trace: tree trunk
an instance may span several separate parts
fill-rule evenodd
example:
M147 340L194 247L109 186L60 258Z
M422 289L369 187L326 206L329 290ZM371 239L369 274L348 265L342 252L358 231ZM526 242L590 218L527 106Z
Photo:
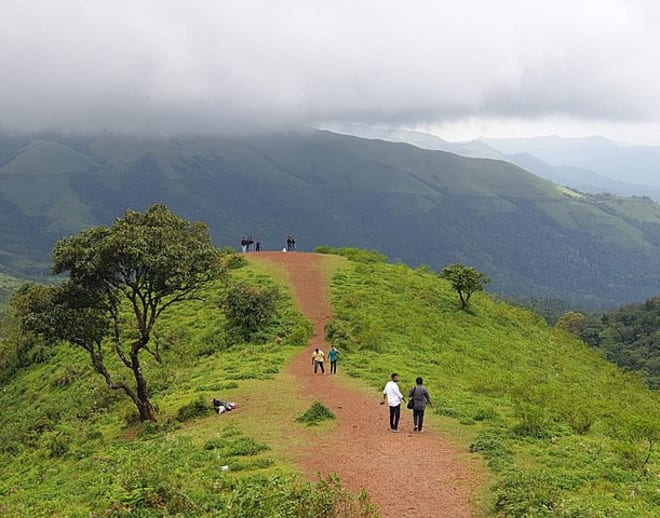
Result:
M155 411L150 401L146 382L143 376L137 354L131 356L133 364L133 370L136 383L136 393L137 399L136 403L140 416L141 421L148 421L157 422Z
M459 295L459 297L462 307L462 309L467 310L468 308L468 304L464 297L463 293L461 290L457 290Z

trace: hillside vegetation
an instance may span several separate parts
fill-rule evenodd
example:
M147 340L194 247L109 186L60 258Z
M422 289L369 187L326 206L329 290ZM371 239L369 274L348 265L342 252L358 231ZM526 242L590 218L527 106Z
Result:
M376 516L366 496L350 495L334 477L314 483L302 482L289 458L301 437L291 432L309 409L280 369L307 341L311 326L294 310L287 288L261 264L233 270L231 284L216 283L205 291L203 300L188 302L163 315L156 333L164 363L145 362L144 369L152 389L159 422L139 424L135 410L128 400L108 391L101 377L94 375L82 350L65 344L43 349L1 383L0 398L0 512L12 516L165 516ZM537 516L622 517L659 516L660 483L658 394L647 389L639 377L619 370L582 342L546 325L541 317L477 292L470 301L470 311L461 310L456 292L429 269L386 264L381 254L354 249L333 250L351 259L332 279L332 295L336 316L327 328L328 340L340 346L342 370L380 390L392 371L399 371L404 392L422 375L435 403L430 425L487 460L495 479L488 515L519 517ZM218 306L228 291L245 284L278 291L276 314L244 341ZM214 396L239 402L239 410L219 417L211 413L210 401ZM6 334L0 340L0 351L8 351L17 344ZM253 411L241 412L240 405L248 400Z
M393 371L399 372L402 389L409 390L417 376L422 376L435 402L435 413L443 417L439 428L471 440L470 450L485 456L497 479L494 490L494 512L503 516L532 516L619 517L660 516L660 458L656 450L660 434L659 394L649 391L638 376L619 370L584 343L546 325L539 316L478 293L472 299L470 312L461 310L458 297L449 284L424 267L414 271L404 266L385 264L376 253L339 250L355 260L335 275L332 289L336 318L328 327L328 338L344 351L342 369L380 389Z
M0 316L6 308L8 302L11 297L13 293L23 282L23 281L9 275L0 272Z
M0 384L0 515L22 517L47 516L77 517L100 516L124 517L177 516L277 517L375 516L366 498L350 495L334 477L309 484L301 479L285 454L292 446L291 427L305 427L294 420L307 409L288 381L278 374L282 366L307 343L311 325L294 309L287 289L255 265L234 270L230 286L261 286L278 293L275 313L246 343L239 339L218 306L229 286L219 282L205 290L203 300L185 303L162 316L157 333L163 364L146 361L142 368L150 384L159 422L139 424L137 412L128 399L108 390L102 377L94 373L83 350L63 343L44 351ZM211 399L215 397L239 403L238 410L219 416L212 412ZM18 344L7 336L0 336L0 353L10 351ZM253 407L251 412L240 411L242 405ZM272 393L284 398L273 403Z
M33 275L47 271L49 253L56 239L92 225L108 225L119 215L117 207L142 210L155 203L164 203L186 219L207 221L217 246L237 245L242 235L259 236L263 249L280 249L287 234L295 235L299 248L307 251L320 244L379 249L393 260L416 266L424 262L437 270L456 261L474 266L494 280L488 288L502 295L559 298L581 308L607 308L642 300L660 293L660 207L648 199L592 197L567 190L503 161L476 159L394 143L313 131L295 134L231 138L214 137L142 138L106 134L95 137L63 137L49 134L26 137L0 136L0 271Z
M638 371L642 373L649 386L656 389L660 389L660 298L654 297L641 304L630 305L598 316L578 317L573 326L575 333L591 345L603 351L607 358L624 368Z

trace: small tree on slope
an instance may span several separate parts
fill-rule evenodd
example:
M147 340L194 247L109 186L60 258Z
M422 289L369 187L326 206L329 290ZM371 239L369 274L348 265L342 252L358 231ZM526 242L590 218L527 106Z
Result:
M469 301L472 295L476 291L482 291L484 284L490 282L490 279L480 272L471 267L460 264L453 264L443 268L439 276L448 280L457 292L460 300L462 309L469 310Z

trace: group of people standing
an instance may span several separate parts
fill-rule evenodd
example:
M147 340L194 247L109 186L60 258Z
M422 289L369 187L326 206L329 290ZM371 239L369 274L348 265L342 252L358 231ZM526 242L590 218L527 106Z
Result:
M261 250L261 244L259 238L254 238L251 236L242 236L240 243L242 253L253 251L258 252ZM296 251L296 242L293 236L287 234L286 241L286 248L283 249L283 251Z
M254 251L259 253L261 245L260 241L257 237L256 239L251 236L243 236L240 242L241 247L241 251L244 253L252 251L252 247L254 246Z
M313 372L315 376L319 369L324 376L325 374L325 369L324 365L325 361L325 353L321 350L319 348L315 348L312 357ZM333 345L328 352L328 358L330 362L330 374L336 374L337 360L339 353L338 349Z
M286 250L289 251L295 251L296 249L296 243L294 237L290 235L288 235L286 239Z
M416 380L416 385L411 388L408 394L409 400L406 407L413 411L413 432L422 432L425 408L427 404L432 407L430 395L427 389L423 384L423 379L419 376ZM383 398L381 405L387 401L389 408L389 427L392 432L398 432L398 427L400 418L401 402L406 400L400 390L398 383L399 378L397 373L392 373L391 379L385 386L383 393Z

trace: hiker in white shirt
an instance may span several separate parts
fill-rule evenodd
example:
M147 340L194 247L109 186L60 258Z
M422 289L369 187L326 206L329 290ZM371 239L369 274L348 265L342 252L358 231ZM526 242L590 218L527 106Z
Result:
M383 393L383 399L380 404L383 405L386 399L389 405L390 427L391 432L398 432L398 426L400 415L401 401L406 401L398 386L398 374L394 372L391 376L391 380L385 386Z

